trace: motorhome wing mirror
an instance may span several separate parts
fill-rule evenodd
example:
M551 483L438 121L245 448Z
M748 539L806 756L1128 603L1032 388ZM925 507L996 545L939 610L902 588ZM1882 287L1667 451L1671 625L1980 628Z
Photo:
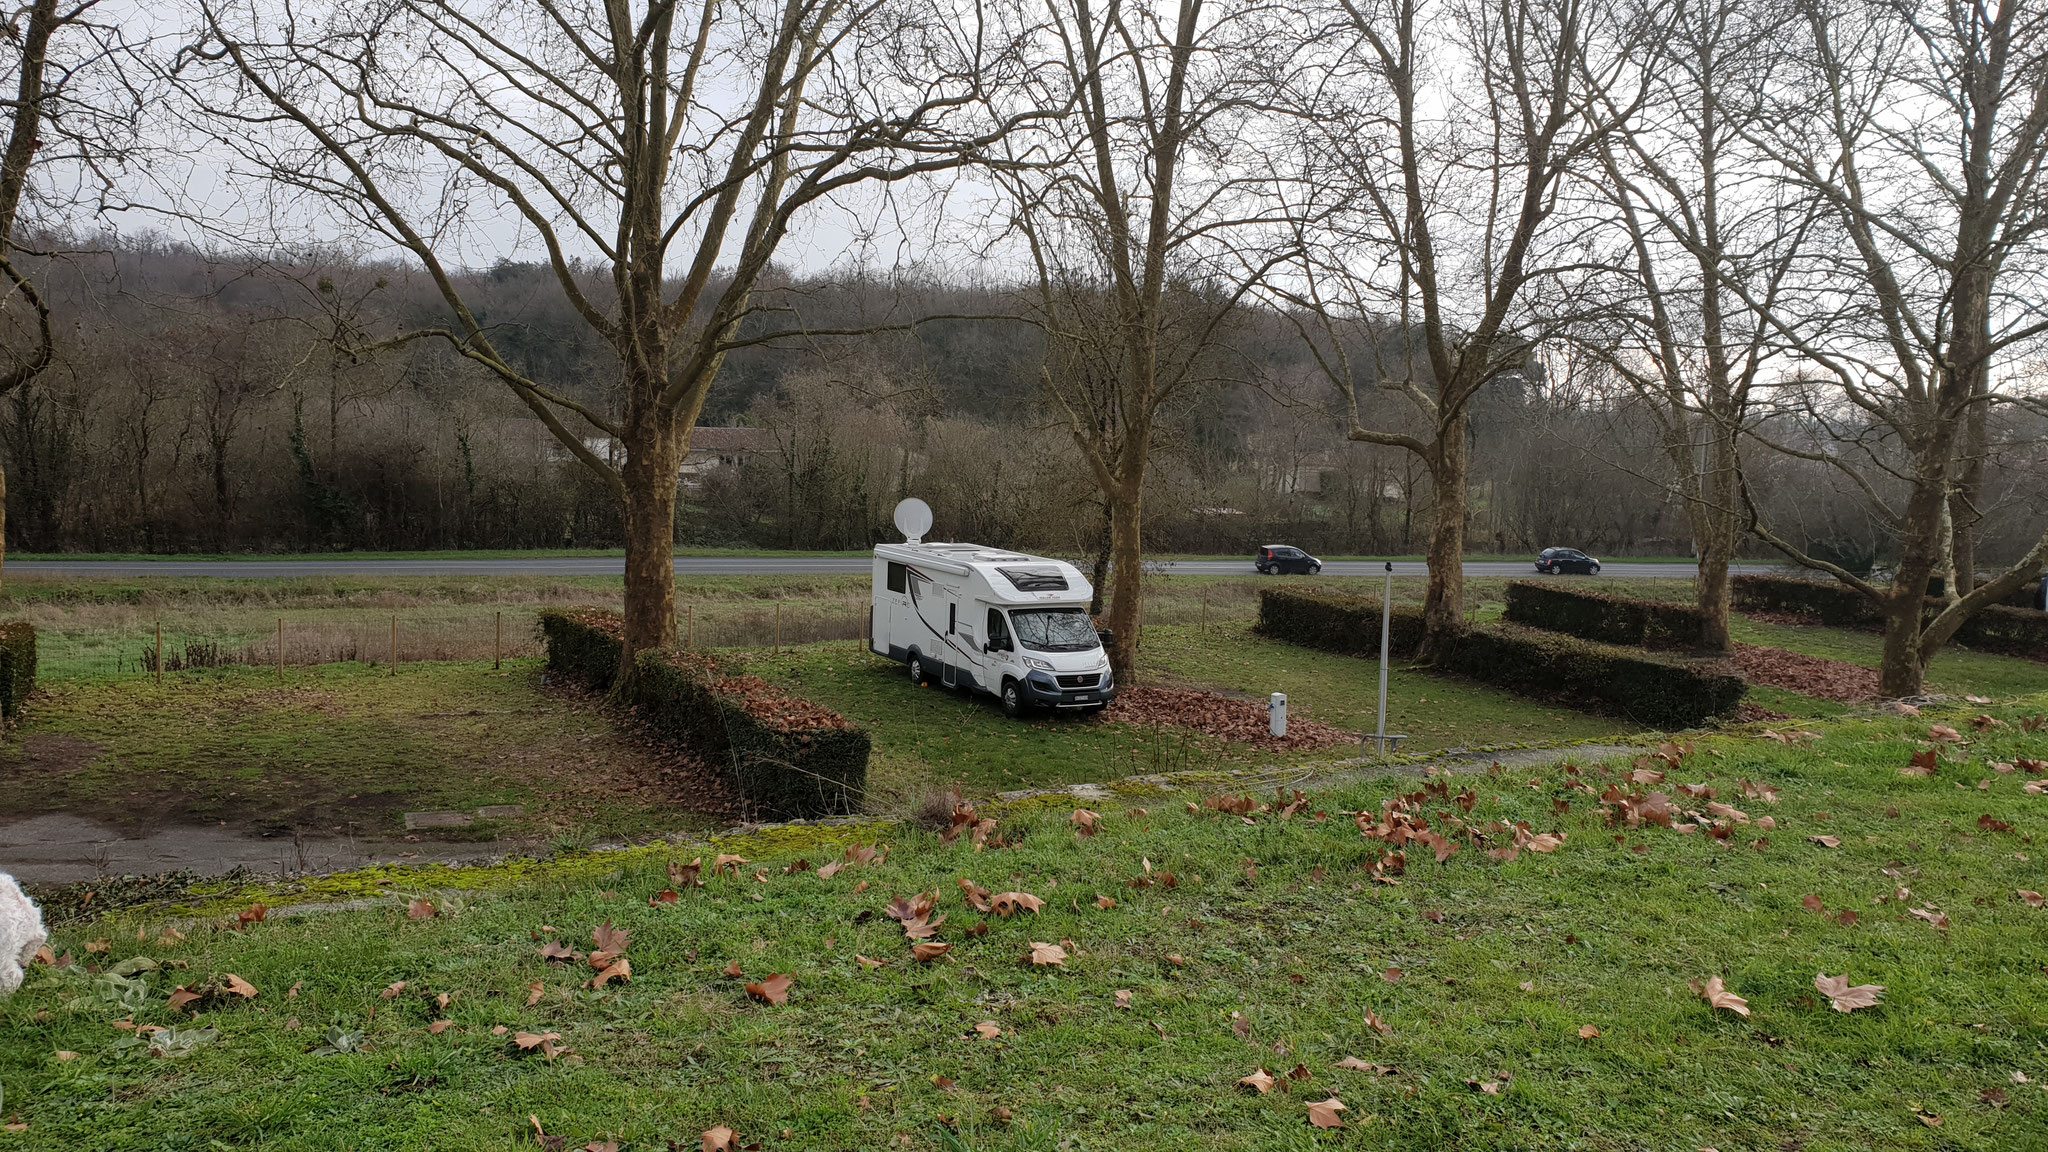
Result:
M1113 630L1107 629L1097 629L1097 634L1099 642L1104 649L1113 648L1115 642Z

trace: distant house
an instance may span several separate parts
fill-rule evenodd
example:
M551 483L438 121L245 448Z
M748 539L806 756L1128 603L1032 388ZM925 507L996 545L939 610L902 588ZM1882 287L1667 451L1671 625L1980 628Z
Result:
M705 474L719 468L737 465L748 457L774 450L773 436L765 429L738 427L699 427L692 433L689 452L681 467L679 481L682 486L696 486ZM585 437L583 443L588 450L615 467L623 464L624 448L609 437ZM550 440L545 446L550 462L562 462L574 459L574 455L557 442Z
M747 459L774 450L773 436L765 429L741 427L699 427L692 433L689 451L681 469L681 483L685 486L696 486L705 474L720 468L738 465Z

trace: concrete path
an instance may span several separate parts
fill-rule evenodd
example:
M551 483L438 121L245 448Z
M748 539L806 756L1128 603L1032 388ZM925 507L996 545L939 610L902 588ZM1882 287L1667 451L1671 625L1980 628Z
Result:
M31 884L62 884L88 881L111 875L151 875L186 870L205 877L243 868L276 876L343 871L385 863L422 863L468 861L533 850L527 842L419 843L383 840L303 839L253 836L223 826L169 825L132 837L71 814L48 814L0 826L0 870Z
M615 576L623 573L622 557L560 558L556 557L465 559L354 559L340 556L309 560L8 560L7 571L27 575L200 577L262 579L317 576L387 576L508 575ZM822 556L814 557L678 557L673 564L678 575L840 575L871 572L871 560L863 556ZM1157 562L1151 566L1168 574L1256 576L1250 560L1207 559ZM1692 578L1697 572L1693 564L1615 562L1603 567L1602 578ZM1532 562L1472 561L1463 565L1467 578L1536 577ZM1383 561L1332 561L1323 566L1325 575L1366 576L1384 572ZM1396 576L1425 576L1428 566L1418 561L1395 561ZM1769 565L1736 565L1732 571L1755 574L1775 570ZM1305 579L1301 577L1273 577L1276 581Z

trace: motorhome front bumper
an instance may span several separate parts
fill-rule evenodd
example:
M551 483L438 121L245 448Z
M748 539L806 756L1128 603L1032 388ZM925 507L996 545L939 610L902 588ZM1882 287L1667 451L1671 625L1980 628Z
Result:
M1027 703L1043 707L1091 707L1106 704L1114 698L1115 688L1112 674L1108 672L1081 674L1032 671L1020 685Z

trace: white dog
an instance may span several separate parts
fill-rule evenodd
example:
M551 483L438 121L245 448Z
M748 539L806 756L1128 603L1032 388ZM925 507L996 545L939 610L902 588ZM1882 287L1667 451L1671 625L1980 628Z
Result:
M39 909L10 875L0 872L0 996L12 995L23 983L26 967L48 939Z

